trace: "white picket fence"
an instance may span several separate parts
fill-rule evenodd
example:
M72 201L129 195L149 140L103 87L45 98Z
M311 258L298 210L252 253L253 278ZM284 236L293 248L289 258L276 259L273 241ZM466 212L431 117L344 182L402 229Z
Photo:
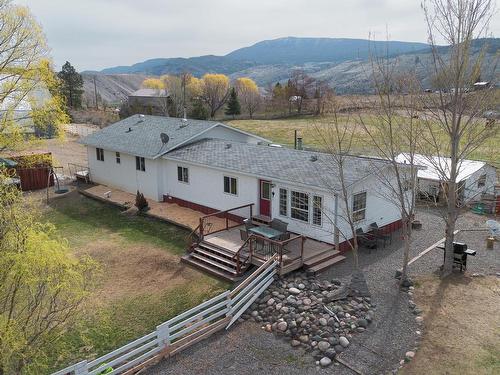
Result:
M229 328L273 281L273 277L277 272L278 263L276 257L272 257L255 271L232 291L226 291L211 299L157 326L156 330L122 347L91 361L82 361L52 374L53 375L100 375L103 371L106 375L121 374L133 374L143 368L153 364L164 358L171 356L196 343L225 327Z

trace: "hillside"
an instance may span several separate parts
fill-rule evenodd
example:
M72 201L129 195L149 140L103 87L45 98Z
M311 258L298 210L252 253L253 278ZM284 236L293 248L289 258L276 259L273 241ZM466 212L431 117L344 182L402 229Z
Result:
M145 75L176 74L187 71L198 77L209 72L223 73L233 78L248 76L255 80L259 86L264 87L289 78L290 72L296 69L302 69L312 76L325 81L340 94L355 93L367 93L371 91L369 74L371 70L370 55L380 55L389 56L391 64L395 64L399 71L415 70L425 87L431 85L428 73L431 62L429 47L426 43L394 41L371 41L360 39L314 38L301 38L289 37L259 42L251 46L238 49L224 56L211 55L187 58L162 58L152 59L129 66L121 66L104 69L97 75L98 91L109 102L115 102L124 98L126 94L138 88ZM500 39L480 39L473 43L476 52L487 42L488 48L485 58L491 62L500 48ZM86 73L85 84L86 95L93 95L93 83L90 78L94 73ZM482 79L491 79L489 72L482 72ZM448 47L442 46L439 50L446 52Z
M101 98L109 104L117 104L127 98L128 94L140 88L142 83L146 76L142 74L116 74L108 75L108 74L84 72L82 74L84 82L84 95L86 103L95 103L94 86L94 77L98 94L102 97Z

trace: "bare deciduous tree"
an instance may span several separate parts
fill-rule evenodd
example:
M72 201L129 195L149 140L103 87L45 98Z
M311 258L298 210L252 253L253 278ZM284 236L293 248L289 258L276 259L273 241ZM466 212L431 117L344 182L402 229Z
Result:
M458 193L459 189L458 179L462 162L483 143L498 131L498 126L485 126L485 121L481 116L491 105L491 89L469 92L479 76L487 69L483 59L485 46L479 48L477 39L488 35L488 25L495 12L495 6L493 0L425 0L422 6L427 24L429 42L431 46L432 58L431 70L434 78L438 81L439 92L434 95L421 95L422 107L426 108L426 114L422 117L426 130L421 134L422 148L429 161L438 172L445 187L446 210L444 218L446 224L445 257L443 277L451 273L453 264L453 245L455 226L459 213ZM494 80L499 54L488 64ZM444 47L438 45L443 42L450 46Z

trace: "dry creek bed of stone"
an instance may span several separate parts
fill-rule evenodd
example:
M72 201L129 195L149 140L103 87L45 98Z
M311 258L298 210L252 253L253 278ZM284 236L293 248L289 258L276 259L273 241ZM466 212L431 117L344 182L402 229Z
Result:
M332 363L337 355L348 348L353 335L360 334L366 330L374 317L376 307L369 296L356 296L356 291L348 291L347 287L337 280L318 280L312 276L307 276L303 274L294 274L283 278L279 278L256 300L242 317L244 319L252 319L262 324L263 329L269 332L273 332L290 343L292 347L305 349L316 360L316 364L326 368Z

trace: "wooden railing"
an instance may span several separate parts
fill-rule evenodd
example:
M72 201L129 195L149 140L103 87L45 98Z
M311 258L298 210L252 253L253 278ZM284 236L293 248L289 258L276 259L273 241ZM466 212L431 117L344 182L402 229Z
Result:
M255 258L261 261L267 261L272 257L276 256L279 263L280 269L291 263L299 260L303 262L304 244L306 237L302 235L296 235L282 241L270 239L255 235L251 235L249 238L249 249L251 258ZM297 248L292 249L293 245ZM291 244L296 243L296 246Z
M274 276L277 272L277 256L274 256L262 265L238 286L231 291L226 291L211 299L157 326L156 330L111 352L91 361L84 360L52 374L53 375L98 375L103 373L107 375L122 374L130 375L173 355L194 344L206 338L212 334L224 328L229 328L274 280Z
M200 217L199 234L200 239L207 235L230 229L242 225L242 220L246 218L251 218L253 215L253 203L251 203L226 210L222 210L211 214ZM247 214L242 214L241 210L249 209L248 210Z

